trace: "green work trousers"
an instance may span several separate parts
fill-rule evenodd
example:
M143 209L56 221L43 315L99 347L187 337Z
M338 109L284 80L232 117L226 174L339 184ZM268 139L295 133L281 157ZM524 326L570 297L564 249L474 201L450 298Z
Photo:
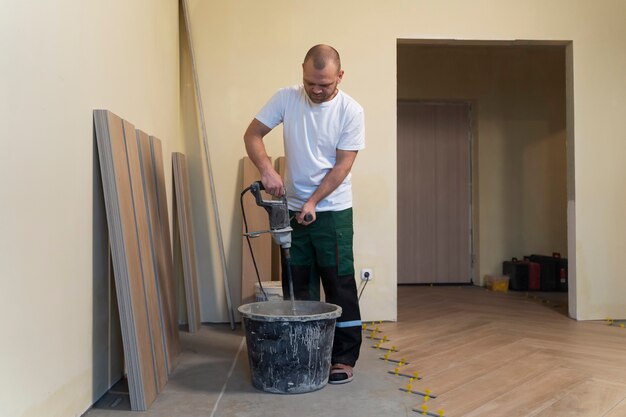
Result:
M361 324L354 270L353 241L353 223L352 208L346 210L321 212L316 213L316 221L306 227L292 220L291 268L295 299L300 300L319 300L319 285L320 277L324 289L326 302L339 305L342 309L342 314L336 324L332 358L332 362L353 366L358 358L361 341ZM283 261L283 292L285 299L289 298L287 266Z

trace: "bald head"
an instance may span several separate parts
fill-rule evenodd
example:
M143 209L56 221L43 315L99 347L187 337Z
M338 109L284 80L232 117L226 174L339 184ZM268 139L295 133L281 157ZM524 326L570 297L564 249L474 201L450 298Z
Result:
M309 61L311 61L315 69L320 70L324 69L329 63L336 65L337 71L341 71L341 65L339 53L332 47L328 45L320 44L312 47L307 53L304 59L303 64L305 64Z
M332 100L338 93L337 85L341 82L344 72L341 68L339 55L335 49L327 45L316 45L308 51L302 64L303 72L303 85L306 92L313 103L321 103Z

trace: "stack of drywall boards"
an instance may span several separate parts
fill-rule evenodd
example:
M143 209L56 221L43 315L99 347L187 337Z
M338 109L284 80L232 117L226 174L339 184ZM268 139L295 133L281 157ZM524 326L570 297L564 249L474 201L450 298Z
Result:
M103 186L115 281L132 410L146 410L166 384L169 373L174 369L176 358L180 350L174 279L172 271L171 245L165 188L163 161L160 141L138 130L131 124L107 110L94 110L94 122Z
M195 243L193 234L191 204L189 182L186 158L182 153L174 152L172 155L175 195L175 210L178 228L177 229L178 233L175 240L179 241L182 255L183 273L185 284L185 291L187 310L188 327L190 332L195 332L199 329L201 324L195 253Z
M169 228L169 220L165 187L163 160L160 140L137 129L137 137L148 218L153 266L157 277L156 279L161 309L161 322L165 335L168 371L172 371L175 364L176 356L180 350L179 342L176 298L172 262L171 242Z

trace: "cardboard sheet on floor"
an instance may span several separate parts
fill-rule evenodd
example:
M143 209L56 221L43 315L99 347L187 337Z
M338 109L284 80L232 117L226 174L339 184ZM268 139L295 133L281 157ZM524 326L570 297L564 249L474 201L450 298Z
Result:
M193 233L191 203L188 172L186 158L184 154L176 152L172 154L175 195L175 204L176 216L175 223L178 230L179 242L182 258L185 294L189 332L193 333L199 330L201 325L201 321L197 275L195 244Z

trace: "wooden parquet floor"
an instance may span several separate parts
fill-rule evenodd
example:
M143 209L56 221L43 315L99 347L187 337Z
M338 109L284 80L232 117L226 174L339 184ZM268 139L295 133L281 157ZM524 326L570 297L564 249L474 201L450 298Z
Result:
M398 293L398 323L370 324L366 330L364 344L378 345L382 359L386 352L390 371L398 370L398 386L420 394L414 394L416 415L456 417L466 416L515 417L529 416L546 417L626 417L626 329L603 322L578 322L567 317L566 297L555 303L544 298L522 293L497 293L476 287L448 287L400 286ZM416 372L420 379L411 381ZM371 336L377 325L380 331Z

